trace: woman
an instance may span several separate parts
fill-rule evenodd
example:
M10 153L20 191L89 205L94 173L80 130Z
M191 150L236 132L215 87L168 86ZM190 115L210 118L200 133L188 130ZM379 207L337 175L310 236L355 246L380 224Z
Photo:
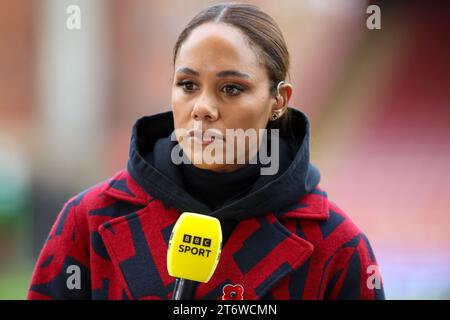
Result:
M207 8L198 14L181 33L174 48L174 68L171 111L139 119L133 128L127 169L119 172L112 178L81 193L67 202L53 227L37 262L28 295L28 299L171 299L175 279L168 275L166 263L167 244L174 224L182 212L189 211L217 217L221 222L224 238L222 254L217 269L209 282L199 284L195 289L195 299L241 298L246 299L380 299L384 298L376 261L367 238L318 186L320 178L319 171L309 161L309 121L302 112L287 107L292 94L292 86L286 82L289 66L289 56L283 36L274 20L255 6L244 4L219 4ZM226 297L224 287L240 288L239 294ZM249 132L244 137L238 133Z

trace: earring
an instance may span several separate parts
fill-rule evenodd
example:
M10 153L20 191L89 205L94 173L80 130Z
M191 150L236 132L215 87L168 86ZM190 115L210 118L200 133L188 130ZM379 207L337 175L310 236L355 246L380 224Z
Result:
M275 113L273 113L272 116L272 120L276 120L278 117L279 116Z

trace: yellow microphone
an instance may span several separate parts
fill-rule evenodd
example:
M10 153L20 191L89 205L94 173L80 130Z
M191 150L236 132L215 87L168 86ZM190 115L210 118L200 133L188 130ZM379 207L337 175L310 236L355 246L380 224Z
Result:
M196 282L208 282L212 276L217 266L220 257L222 244L222 232L220 222L217 218L195 213L188 212L184 212L177 221L172 231L169 242L167 257L167 265L169 275L177 278L174 291L172 297L173 300L182 300L192 298Z

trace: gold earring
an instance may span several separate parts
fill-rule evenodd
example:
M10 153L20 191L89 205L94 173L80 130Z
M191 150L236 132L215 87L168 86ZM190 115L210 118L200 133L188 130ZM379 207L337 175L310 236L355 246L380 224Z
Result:
M275 113L273 113L272 116L272 120L276 120L278 117L279 116Z

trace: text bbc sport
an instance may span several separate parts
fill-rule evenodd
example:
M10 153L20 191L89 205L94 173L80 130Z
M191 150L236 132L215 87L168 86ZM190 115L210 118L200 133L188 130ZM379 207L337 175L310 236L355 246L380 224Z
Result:
M205 249L211 247L211 239L205 237L205 238L194 236L188 234L184 234L183 238L183 242L186 243L191 244L191 243L195 245L204 247L206 248L199 248L195 246L185 245L187 244L180 244L178 250L179 252L184 253L189 253L195 255L206 257L208 257L211 252L211 250L207 249Z

